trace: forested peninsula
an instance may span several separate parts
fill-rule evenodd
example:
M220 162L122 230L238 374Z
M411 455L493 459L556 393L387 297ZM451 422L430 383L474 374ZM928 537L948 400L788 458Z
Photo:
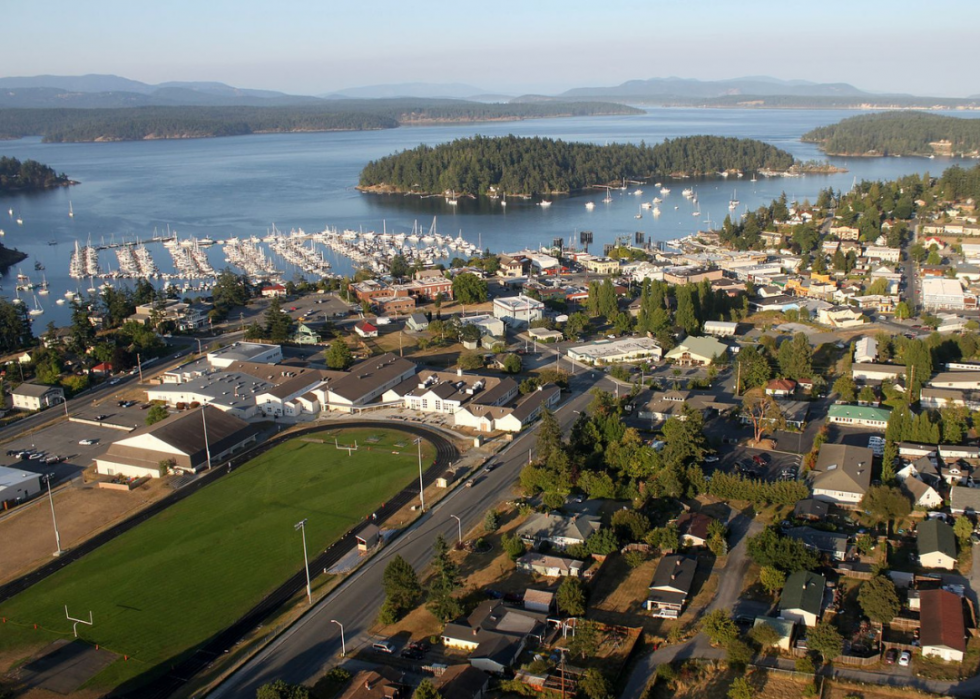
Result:
M886 112L852 117L835 124L811 130L802 136L803 141L819 144L822 150L830 155L845 156L924 156L977 155L980 151L980 120L911 112Z
M16 158L6 157L0 157L0 192L31 191L45 189L73 184L65 174L58 174L48 166L29 159L22 162Z
M562 193L597 185L620 183L623 179L644 180L672 175L698 176L730 171L789 170L794 164L794 157L787 152L761 141L713 136L694 136L665 141L654 146L626 144L599 145L540 138L476 136L432 147L424 145L370 162L362 170L359 186L363 190L396 193L430 194L454 191L458 194L486 195L492 191L518 195Z
M87 142L218 137L265 133L344 131L390 129L405 124L447 123L602 115L639 114L643 111L623 105L599 102L550 102L519 104L488 104L458 100L406 99L385 100L338 100L326 104L277 107L216 107L194 106L115 108L109 109L34 109L22 108L0 109L0 138L42 137L45 142Z

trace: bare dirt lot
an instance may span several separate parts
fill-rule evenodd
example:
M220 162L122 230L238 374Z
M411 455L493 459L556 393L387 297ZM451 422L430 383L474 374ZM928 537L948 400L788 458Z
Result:
M161 481L152 481L130 492L99 489L95 483L67 486L55 494L54 502L62 549L68 549L114 523L124 516L142 508L170 492ZM4 561L0 571L0 583L6 582L48 561L56 550L56 546L48 498L44 496L18 508L0 521L0 538L4 543Z
M727 668L724 663L686 663L676 671L676 678L670 681L657 681L651 694L651 699L727 699L727 693L736 676L745 676L754 690L754 696L770 699L799 699L807 683L792 677L751 667L744 673Z

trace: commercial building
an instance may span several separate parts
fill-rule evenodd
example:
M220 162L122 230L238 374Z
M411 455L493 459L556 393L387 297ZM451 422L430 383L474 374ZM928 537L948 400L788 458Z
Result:
M514 327L523 327L534 321L542 318L544 311L544 303L523 295L519 295L515 297L495 298L493 302L493 317L500 319L507 325Z
M40 478L39 474L0 465L0 510L4 503L17 503L25 501L38 494L41 490Z
M885 430L891 411L888 409L871 406L862 406L842 404L834 404L829 407L827 416L830 423L841 424L856 427L865 427L877 430Z
M921 295L923 307L928 310L960 310L976 307L976 296L966 296L959 280L939 277L923 278L921 286Z
M733 337L736 333L738 324L734 322L718 321L705 321L703 328L704 334L722 337Z
M412 376L385 392L380 401L385 404L394 404L401 401L406 409L427 413L455 414L463 405L472 402L479 405L494 406L503 406L518 396L518 384L511 378L487 377L457 372L439 372L425 371Z
M258 364L279 364L283 358L281 345L247 342L241 341L212 351L207 354L207 360L209 365L215 368L227 368L236 362L250 362Z
M95 460L97 472L102 475L133 477L149 476L154 478L162 476L167 469L195 473L220 461L225 457L255 442L258 432L257 428L227 413L209 406L177 414L153 425L137 429L126 437L112 444L109 449Z
M64 391L59 387L28 383L21 384L11 391L13 409L36 411L64 402Z
M823 444L820 448L816 464L810 475L813 495L816 499L842 506L856 506L870 488L873 453L870 448L850 446L839 444Z
M457 427L466 427L479 432L501 431L514 433L518 432L538 418L543 410L555 408L560 399L561 392L558 386L548 385L519 398L513 405L492 405L480 404L474 401L464 406L454 413L454 422Z
M901 365L882 364L874 363L856 363L852 365L852 376L856 381L869 382L894 381L897 379L904 379L906 372L906 367Z
M489 336L499 338L503 337L505 333L505 325L502 320L489 314L483 314L483 315L465 316L458 318L461 326L473 325L478 328L483 336Z
M689 336L668 352L665 358L683 366L693 366L710 365L716 357L724 357L728 349L725 344L712 337Z
M418 369L414 363L391 353L387 353L357 363L341 378L330 381L313 390L324 409L351 413L369 407L387 391L415 374Z
M644 337L631 337L617 340L601 340L576 347L567 349L568 359L594 364L609 364L619 362L628 362L643 359L659 361L662 355L662 348L656 340Z

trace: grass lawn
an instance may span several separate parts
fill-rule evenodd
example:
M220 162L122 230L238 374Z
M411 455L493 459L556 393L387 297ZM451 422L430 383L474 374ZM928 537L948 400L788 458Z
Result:
M306 537L311 558L417 476L417 453L408 435L380 430L328 431L314 436L330 443L315 443L296 438L265 453L234 472L109 543L0 606L0 613L8 620L0 636L0 654L16 663L16 649L33 650L40 642L72 634L64 615L64 604L75 617L94 614L94 627L79 626L80 636L131 659L127 664L116 663L94 680L112 686L196 646L239 617L292 574L303 569L301 536L292 525L307 518ZM360 449L350 455L334 448L334 433L342 444L358 443ZM424 443L423 460L430 464L435 450Z

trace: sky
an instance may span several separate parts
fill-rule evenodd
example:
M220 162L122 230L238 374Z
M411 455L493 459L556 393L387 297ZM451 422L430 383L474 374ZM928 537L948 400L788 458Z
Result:
M846 82L868 91L956 97L980 94L980 45L975 36L980 10L977 0L822 0L804 3L794 0L589 0L460 1L308 0L171 0L155 3L109 0L0 1L4 39L0 46L0 76L113 74L150 83L169 81L217 81L244 88L276 90L296 94L321 94L364 85L414 82L471 84L487 92L513 95L528 93L555 94L571 87L616 85L628 80L671 76L709 80L759 75L824 82Z

